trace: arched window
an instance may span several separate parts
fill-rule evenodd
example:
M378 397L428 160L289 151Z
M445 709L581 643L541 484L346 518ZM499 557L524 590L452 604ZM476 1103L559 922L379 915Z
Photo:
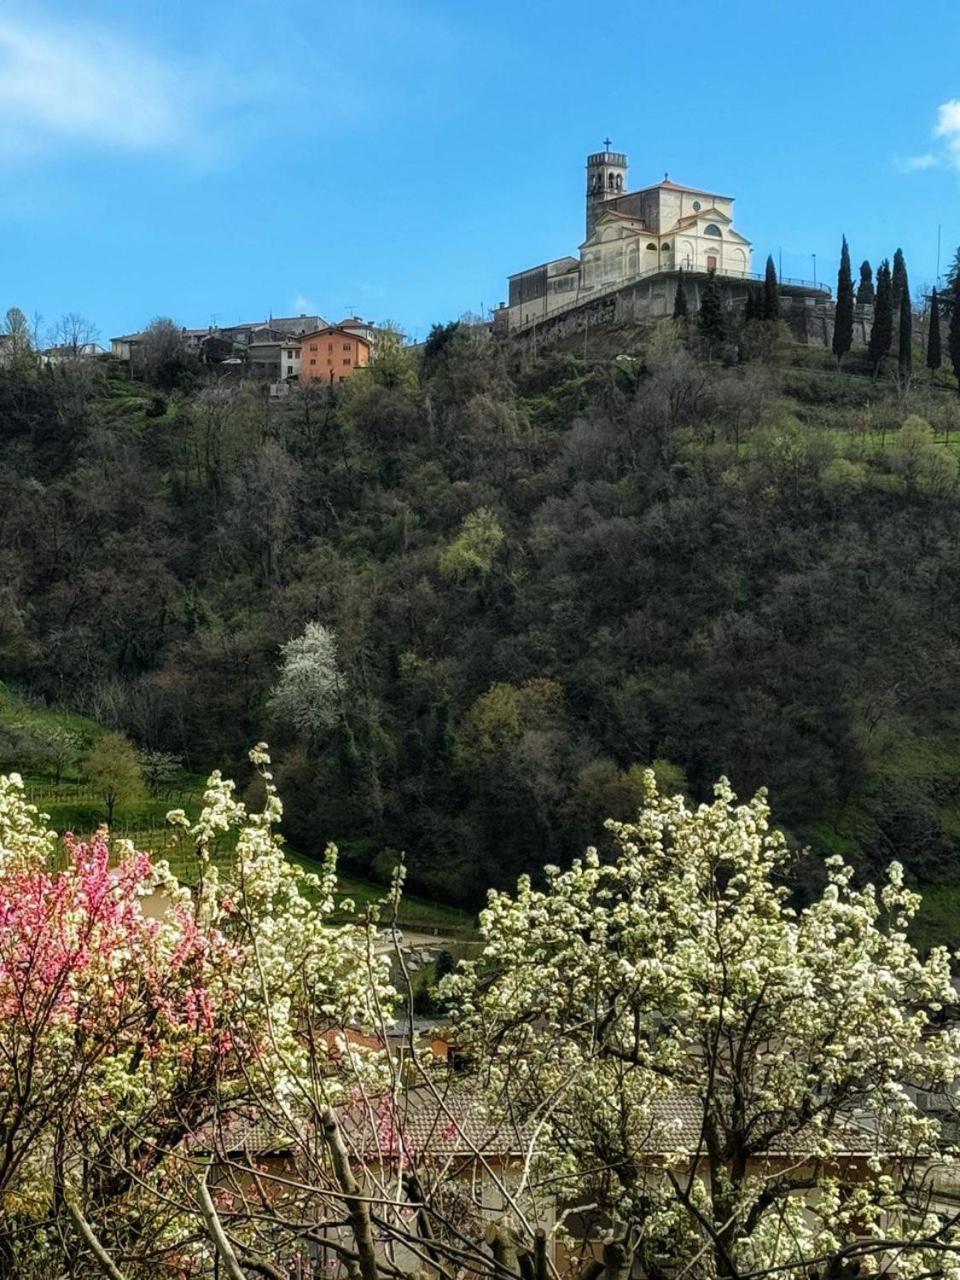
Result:
M617 175L616 180L616 188L618 191L622 190L622 175Z
M646 246L646 250L656 252L657 250L657 245L654 243L648 243Z
M670 243L666 241L661 247L661 252L666 253L672 252L672 247Z
M719 238L723 235L719 227L715 224L708 224L704 229L703 235L707 236L711 236Z
M609 173L608 185L611 190L614 189L615 183L615 178L613 173Z

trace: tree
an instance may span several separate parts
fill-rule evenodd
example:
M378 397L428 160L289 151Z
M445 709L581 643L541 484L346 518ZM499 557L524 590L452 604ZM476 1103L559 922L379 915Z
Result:
M684 284L683 271L682 266L678 271L676 291L674 302L673 317L677 320L685 320L688 314L688 304Z
M906 935L918 903L895 863L882 890L854 888L852 871L836 856L826 862L827 888L806 907L794 906L784 885L793 859L784 836L774 829L763 793L742 805L722 780L712 804L695 807L660 794L650 772L644 806L635 822L609 824L618 848L611 862L589 851L566 870L548 866L542 890L522 876L515 894L493 893L480 921L484 959L468 963L442 984L442 995L462 1010L457 1040L473 1058L491 1110L532 1119L545 1135L534 1161L544 1185L557 1187L569 1215L581 1215L596 1249L602 1233L608 1275L627 1275L627 1257L647 1276L677 1273L742 1279L776 1270L783 1275L838 1274L844 1265L880 1258L888 1232L919 1272L937 1268L955 1245L951 1216L925 1218L932 1199L927 1180L941 1140L940 1124L919 1111L905 1086L948 1091L960 1075L960 1048L935 1010L955 1000L945 948L921 961ZM922 1240L909 1224L924 1220Z
M716 349L725 340L726 330L722 298L715 272L710 272L703 291L698 318L698 328L705 345L708 355L712 356Z
M902 381L908 381L912 370L913 352L912 325L912 310L908 286L905 286L900 307L898 329L898 373Z
M959 245L947 270L945 279L948 287L948 292L951 291L953 286L960 274L960 247Z
M77 360L88 354L95 345L99 336L99 332L95 324L78 313L70 312L64 314L48 333L48 343L56 349L61 356L73 360Z
M40 744L41 753L53 768L55 786L60 785L64 771L77 763L83 751L84 741L80 734L59 725L49 725L39 724L31 729L31 734Z
M320 623L310 622L301 635L283 645L279 677L270 695L270 706L275 716L311 739L333 728L341 713L341 678L338 664L336 634Z
M766 264L763 288L763 319L767 321L777 321L780 316L780 298L778 278L772 255L768 255Z
M907 273L902 249L897 248L894 255L891 282L891 302L894 312L898 311L904 299L909 303L909 290Z
M868 346L868 355L871 361L875 376L879 371L884 359L889 353L892 341L893 320L890 267L885 259L878 268L876 297L872 330Z
M30 355L34 349L34 339L30 324L25 313L18 307L12 307L7 310L5 318L4 333L8 340L7 345L13 357L22 357Z
M837 359L838 369L843 356L851 349L853 333L853 308L854 304L850 257L846 237L843 235L837 290L833 339L833 351Z
M184 338L184 330L168 317L155 317L147 326L135 351L135 363L138 371L148 383L166 391L189 383L199 368L199 361L188 352Z
M934 288L931 295L930 310L928 325L926 361L927 367L935 374L942 365L942 356L940 322L940 304L937 290Z
M158 792L168 788L181 774L183 767L183 758L180 754L156 750L138 752L138 758L144 779L151 791Z
M864 260L860 267L860 277L856 297L856 303L860 305L873 305L875 298L872 267L868 260Z
M492 570L495 558L504 540L504 532L495 512L488 508L481 507L466 516L455 539L440 553L439 562L440 573L445 579L456 582L486 578Z
M948 350L950 355L952 368L958 382L958 394L960 394L960 271L954 277L951 289L951 301L950 320L948 334Z
M136 750L128 738L121 732L112 731L103 734L97 741L85 760L83 768L84 774L91 787L99 794L106 808L106 823L112 825L115 809L119 806L129 806L140 802L145 794L142 773Z

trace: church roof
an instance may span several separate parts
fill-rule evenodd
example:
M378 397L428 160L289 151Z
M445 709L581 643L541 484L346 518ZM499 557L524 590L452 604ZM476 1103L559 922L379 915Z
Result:
M733 197L719 194L699 188L695 188L681 184L676 183L668 179L662 181L651 185L640 190L646 191L661 188L699 195L706 195L716 199L733 200Z

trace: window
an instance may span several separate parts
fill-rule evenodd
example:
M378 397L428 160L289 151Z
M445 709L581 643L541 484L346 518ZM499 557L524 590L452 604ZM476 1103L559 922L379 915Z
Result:
M328 351L332 352L333 350L333 343L331 342L329 343L328 344Z
M318 348L316 344L311 344L310 349L310 351L314 353L317 352Z
M701 208L701 202L697 200L693 200L692 207L695 212L698 212Z
M708 224L704 229L703 234L706 236L721 237L722 235L720 228L715 224Z
M317 361L313 358L311 358L310 361L310 365L316 365Z
M351 349L351 343L347 342L343 344L343 350L348 351L352 350Z
M657 248L656 244L652 243L648 243L646 246L646 250L656 252Z
M717 257L714 255L708 255L706 260L708 272L714 272L717 268Z
M288 350L287 355L288 359L295 359L295 350Z
M352 365L351 364L351 359L348 357L343 359L343 365L348 366Z

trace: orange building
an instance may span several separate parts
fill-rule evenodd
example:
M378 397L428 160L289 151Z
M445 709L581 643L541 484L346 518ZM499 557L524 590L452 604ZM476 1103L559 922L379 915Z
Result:
M329 326L314 332L302 335L300 339L300 361L299 382L322 381L329 385L341 383L348 379L356 369L369 365L371 343L360 334L338 326Z

